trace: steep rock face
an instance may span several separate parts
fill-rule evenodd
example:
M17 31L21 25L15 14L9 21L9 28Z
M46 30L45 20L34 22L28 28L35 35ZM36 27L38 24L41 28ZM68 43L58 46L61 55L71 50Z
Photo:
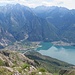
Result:
M60 7L53 7L55 6L51 7L41 6L34 9L28 8L28 7L17 4L16 5L12 5L0 6L0 30L1 28L4 32L4 36L5 35L4 37L3 34L1 32L0 35L1 33L0 40L1 44L4 44L0 46L3 47L1 46L5 46L15 41L19 41L25 39L25 40L34 41L49 41L51 42L56 41L60 41L60 40L71 43L71 42L74 43L75 43L75 39L74 36L75 38L74 34L75 30L74 24L75 26L75 10L70 10L66 8ZM4 39L4 41L2 41L2 38ZM2 37L1 36L3 36L3 37Z
M74 35L75 30L75 26L74 28L75 22L75 10L70 10L66 8L62 7L56 7L54 6L50 7L42 6L38 6L40 7L36 7L35 9L32 9L35 13L36 14L41 18L47 19L46 20L50 23L51 23L57 28L57 32L56 32L58 36L60 39L61 40L65 41L66 42L70 42L71 44L71 42L75 43L75 38L74 40L75 35L74 37L75 33Z
M8 32L8 31L1 27L0 28L0 48L2 48L8 45L9 44L13 43L14 41L15 43L15 40L12 34Z
M49 22L48 23L46 19L38 18L34 12L29 8L24 6L22 6L18 4L14 5L9 5L1 7L0 8L0 26L14 37L12 38L19 41L20 40L21 40L25 39L31 41L49 41L58 40L59 39L56 33L57 29L58 28L56 28L51 24ZM11 40L12 42L12 39Z

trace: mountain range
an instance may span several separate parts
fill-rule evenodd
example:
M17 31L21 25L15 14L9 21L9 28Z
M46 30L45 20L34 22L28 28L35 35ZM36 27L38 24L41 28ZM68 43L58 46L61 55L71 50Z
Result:
M74 42L75 42L74 36L75 38L74 34L75 36L74 31L75 33L75 26L74 28L75 22L75 9L70 10L66 8L62 7L56 7L58 6L54 7L56 6L49 7L43 6L38 6L40 7L36 7L36 8L32 10L38 15L38 17L46 19L49 23L50 23L57 29L56 33L60 40L67 42L71 42L69 43Z
M43 6L39 6L35 8L30 8L26 6L20 5L21 4L11 5L9 4L5 6L0 6L0 47L2 48L8 45L13 43L14 42L23 40L34 41L49 41L47 42L61 41L71 43L73 43L74 45L75 41L75 37L74 39L75 35L75 10L70 10L66 8L62 7L58 7L54 6L50 7Z
M75 68L70 68L71 66L73 67L74 65L69 64L65 62L61 61L58 60L47 56L42 55L39 53L33 50L34 48L39 46L39 41L46 42L58 42L62 41L62 43L69 43L75 45L75 10L70 10L66 8L62 7L58 7L54 6L50 7L44 6L39 6L35 8L29 8L29 7L18 4L14 5L9 4L5 6L0 6L0 48L2 48L6 47L7 50L0 50L0 74L5 75L14 75L12 74L21 75L40 75L41 72L41 75L58 75L59 72L60 74L60 75L64 74L65 75L75 75ZM18 52L17 52L13 50L18 50ZM23 49L23 51L25 52L21 53ZM55 73L57 74L52 74ZM10 48L10 52L9 50ZM20 50L20 54L19 52Z

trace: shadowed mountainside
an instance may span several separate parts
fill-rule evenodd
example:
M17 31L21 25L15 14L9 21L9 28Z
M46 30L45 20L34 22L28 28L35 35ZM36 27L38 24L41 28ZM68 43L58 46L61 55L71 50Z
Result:
M22 40L35 41L47 41L51 42L58 41L62 41L66 42L71 43L74 45L75 41L75 32L74 34L75 30L75 10L70 10L66 8L62 7L54 7L54 6L52 7L40 6L33 9L19 4L15 4L17 5L12 5L0 6L0 46L2 49L2 46L6 46L13 43L13 42Z

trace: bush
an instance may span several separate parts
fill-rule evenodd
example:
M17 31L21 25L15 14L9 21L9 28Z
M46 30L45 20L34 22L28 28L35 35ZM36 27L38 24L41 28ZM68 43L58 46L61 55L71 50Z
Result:
M22 65L22 69L26 69L28 67L29 69L30 65L25 63L25 64Z
M22 69L21 68L17 68L17 70L20 72L18 73L22 73Z
M43 68L39 68L39 71L41 72L45 72L47 71Z
M36 75L36 72L31 72L31 74L29 75Z
M0 62L0 66L4 66L5 64L1 59Z
M9 63L7 62L5 62L5 65L9 67Z

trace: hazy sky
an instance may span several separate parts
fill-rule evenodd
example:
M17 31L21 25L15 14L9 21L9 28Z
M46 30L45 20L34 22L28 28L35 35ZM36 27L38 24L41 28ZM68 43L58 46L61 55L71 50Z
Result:
M70 9L75 9L75 0L0 0L0 5L7 3L19 3L25 5L25 6L34 7L42 5L49 6L59 6L66 7Z

